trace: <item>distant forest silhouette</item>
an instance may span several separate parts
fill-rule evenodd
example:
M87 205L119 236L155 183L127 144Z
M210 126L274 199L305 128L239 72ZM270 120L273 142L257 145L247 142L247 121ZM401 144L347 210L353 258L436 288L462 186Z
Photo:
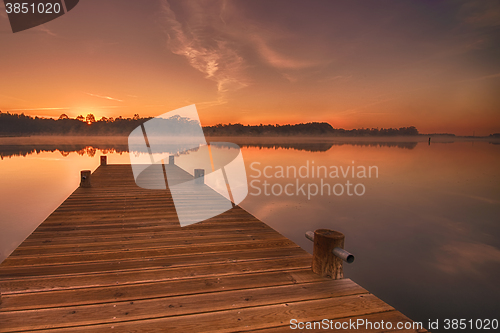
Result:
M128 136L133 129L152 118L141 118L137 113L131 118L109 118L103 117L97 121L93 114L89 114L85 117L81 115L73 119L63 113L58 119L34 117L21 114L4 113L0 111L0 136L52 135L85 135L106 136L119 135ZM221 124L203 127L206 136L212 136L341 136L412 136L419 135L419 131L414 126L397 128L365 128L348 130L341 128L335 128L326 122L312 122L292 125L262 125ZM178 117L167 119L171 122L185 123L187 118Z

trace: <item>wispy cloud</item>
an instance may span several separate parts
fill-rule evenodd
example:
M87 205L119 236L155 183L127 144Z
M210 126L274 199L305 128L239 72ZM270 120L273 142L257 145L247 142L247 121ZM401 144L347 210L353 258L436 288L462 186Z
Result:
M469 0L462 5L459 15L462 19L464 21L467 23L477 27L495 27L500 25L500 3L496 0Z
M58 35L44 25L43 24L38 26L31 28L35 31L41 32L53 37L58 37Z
M90 96L99 98L104 99L116 101L121 102L122 102L124 101L116 98L115 98L107 96L100 95L89 93L84 93Z
M354 77L351 75L346 76L342 75L332 75L334 76L329 76L322 79L318 80L318 82L322 82L337 81L347 81L352 79Z
M54 110L68 110L71 108L67 107L47 107L45 108L24 108L10 109L7 111L37 111Z
M388 102L396 99L396 97L390 97L392 98L381 99L364 105L349 109L336 113L337 117L339 115L345 115L359 113L367 113L366 111L362 111L370 107ZM368 112L371 114L386 114L386 112Z
M457 81L458 82L471 82L485 80L494 78L498 78L500 77L500 73L495 73L497 74L488 75L474 78Z
M270 47L268 42L260 35L254 35L252 38L255 44L258 51L262 57L267 63L276 68L281 69L301 69L309 67L315 66L318 64L314 61L298 59L281 53L277 51Z
M442 246L436 255L436 260L434 264L438 269L446 273L453 274L467 274L476 275L483 271L482 268L488 265L496 265L500 264L500 249L486 244L467 242L452 242Z
M73 110L76 108L74 107L40 107L38 108L24 108L6 109L5 111L11 112L28 111L44 111L65 110ZM117 109L123 108L127 108L127 106L119 105L111 105L109 106L97 106L85 107L85 109L89 111L96 110ZM160 107L164 105L144 105L143 108L150 107Z
M26 100L11 96L7 95L0 94L0 97L3 98L19 101L25 102L29 102L27 101Z
M217 101L203 103L211 106L227 103L227 94L248 86L249 81L244 72L246 64L238 49L236 44L224 31L227 27L222 17L225 6L225 2L216 2L204 3L191 1L181 2L185 9L183 18L179 18L166 0L162 3L165 15L169 49L174 53L185 57L192 67L204 74L206 78L216 82L218 94ZM212 11L215 15L207 15L207 11ZM208 35L210 31L213 35Z

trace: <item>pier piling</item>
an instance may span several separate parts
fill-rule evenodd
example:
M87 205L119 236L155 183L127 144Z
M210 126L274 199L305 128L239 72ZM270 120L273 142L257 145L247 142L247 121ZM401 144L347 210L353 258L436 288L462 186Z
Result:
M319 229L314 232L310 231L306 232L305 237L314 242L312 268L313 272L321 276L330 278L335 280L343 278L343 260L351 264L354 260L354 256L344 249L345 236L341 232L325 229Z
M87 188L91 187L91 171L89 170L85 170L81 171L81 178L80 187Z
M204 180L204 169L195 169L194 172L195 184L202 185L205 183Z

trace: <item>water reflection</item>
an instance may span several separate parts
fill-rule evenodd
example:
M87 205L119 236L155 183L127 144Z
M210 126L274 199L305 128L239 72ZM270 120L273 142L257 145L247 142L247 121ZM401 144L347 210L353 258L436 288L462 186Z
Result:
M121 153L128 153L128 146L125 144L118 145L114 144L98 144L90 146L83 144L47 144L43 145L0 145L0 159L15 157L24 157L35 154L46 153L52 153L56 152L65 157L72 153L75 153L81 156L93 157L97 154Z
M276 149L286 149L302 151L317 152L325 152L331 149L332 147L337 146L349 145L353 146L376 147L393 147L407 149L412 149L416 147L418 143L416 142L333 142L331 143L264 143L244 144L240 144L241 147L248 148L255 147L259 148Z
M116 153L121 154L130 152L127 144L121 144L109 143L88 145L84 144L70 144L59 143L55 144L12 145L0 145L0 159L14 157L23 157L34 154L58 152L65 157L71 153L75 153L81 156L93 157L97 154L103 154ZM392 147L406 149L413 149L417 146L418 142L334 142L330 143L324 142L319 143L263 143L239 144L243 148L248 148L283 149L314 152L326 152L335 146L341 146L346 145L366 147Z

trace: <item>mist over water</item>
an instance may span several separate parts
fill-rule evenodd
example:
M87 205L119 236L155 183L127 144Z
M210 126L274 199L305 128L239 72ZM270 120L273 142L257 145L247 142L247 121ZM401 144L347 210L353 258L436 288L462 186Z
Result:
M451 318L496 318L500 296L500 287L497 282L500 277L500 179L499 175L500 145L484 142L427 143L416 140L407 142L375 142L371 141L345 142L279 140L272 142L239 142L244 158L249 184L249 195L240 205L245 209L311 253L313 244L304 237L305 231L328 227L346 234L346 249L356 255L356 262L345 266L345 277L350 278L414 320L427 324L428 320ZM78 186L80 170L97 168L100 154L108 154L108 163L130 163L126 143L113 139L84 143L80 140L60 142L53 138L35 142L2 141L0 147L0 202L0 260L4 259ZM360 166L377 166L377 177L359 177ZM282 174L280 170L298 170L307 165L310 174ZM341 183L344 190L340 195L340 184L336 193L327 193L326 183L331 187ZM312 166L326 168L329 174L319 173L311 174ZM353 192L356 184L363 184L364 191L361 196ZM351 184L351 196L347 191L347 181ZM338 177L329 173L337 167ZM304 192L296 190L303 184Z

